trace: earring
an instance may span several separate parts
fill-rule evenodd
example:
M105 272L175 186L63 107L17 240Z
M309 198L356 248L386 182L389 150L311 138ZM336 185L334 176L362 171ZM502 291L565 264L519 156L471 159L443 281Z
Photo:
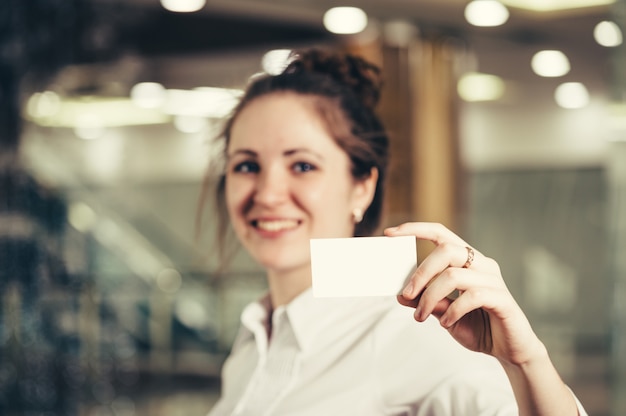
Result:
M361 222L363 218L363 210L359 208L355 208L352 212L353 220L355 224Z

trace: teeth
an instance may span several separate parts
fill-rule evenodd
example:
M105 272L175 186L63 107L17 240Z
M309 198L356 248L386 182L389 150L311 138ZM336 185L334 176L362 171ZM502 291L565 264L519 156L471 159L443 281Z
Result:
M296 227L298 223L296 220L276 220L274 221L257 221L257 227L264 230L269 231L278 231L286 229L290 229Z

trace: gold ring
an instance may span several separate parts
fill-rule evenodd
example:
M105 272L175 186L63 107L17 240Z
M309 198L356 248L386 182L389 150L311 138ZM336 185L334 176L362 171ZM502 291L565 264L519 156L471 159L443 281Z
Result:
M470 247L468 246L466 247L467 251L467 257L466 261L462 267L465 268L469 268L471 265L474 259L474 250Z

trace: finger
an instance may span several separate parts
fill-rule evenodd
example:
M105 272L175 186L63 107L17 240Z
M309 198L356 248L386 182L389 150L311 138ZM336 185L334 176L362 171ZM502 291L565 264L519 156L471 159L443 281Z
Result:
M397 299L400 304L404 306L415 308L419 302L419 298L413 299L407 299L403 296L401 295L397 295Z
M445 312L441 315L440 320L441 325L448 328L455 324L457 321L470 312L477 309L482 308L487 311L494 310L497 308L497 300L505 298L505 294L502 293L502 289L487 287L474 287L465 291L449 305Z
M477 286L482 286L488 284L485 280L484 276L467 269L457 268L448 268L433 280L431 283L423 292L419 297L419 301L416 307L415 315L416 319L422 321L432 314L440 301L447 298L455 291L463 292Z
M443 315L444 315L449 306L453 303L453 300L448 298L444 298L437 302L431 314L439 319ZM414 313L414 320L421 322L425 321L428 317L428 315L423 316L418 312L417 307Z
M468 244L461 238L441 224L428 222L408 222L395 227L391 227L384 230L384 234L388 236L394 236L413 235L420 239L432 241L434 244L439 245L445 243L450 243L462 246L467 246Z
M445 270L450 267L456 268L469 267L474 260L475 253L471 248L448 243L444 243L437 246L418 266L401 294L407 299L414 299L424 288L428 286L433 279Z

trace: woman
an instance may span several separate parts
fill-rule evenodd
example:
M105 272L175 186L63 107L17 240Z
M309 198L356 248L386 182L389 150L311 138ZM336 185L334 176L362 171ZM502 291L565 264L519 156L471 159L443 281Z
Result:
M380 223L389 140L374 110L379 96L380 80L378 68L357 57L312 50L297 54L282 74L254 79L224 129L226 165L217 191L240 243L267 271L269 295L247 306L242 315L242 327L223 369L222 396L210 414L298 415L345 414L368 415L393 414L420 415L467 414L584 415L584 411L553 366L544 347L506 287L497 265L440 224L408 223L384 230L386 236L410 235L433 242L437 247L418 267L399 299L377 298L317 299L312 297L309 240L315 238L371 235ZM456 289L461 294L455 301L446 297ZM407 313L413 312L417 325Z

